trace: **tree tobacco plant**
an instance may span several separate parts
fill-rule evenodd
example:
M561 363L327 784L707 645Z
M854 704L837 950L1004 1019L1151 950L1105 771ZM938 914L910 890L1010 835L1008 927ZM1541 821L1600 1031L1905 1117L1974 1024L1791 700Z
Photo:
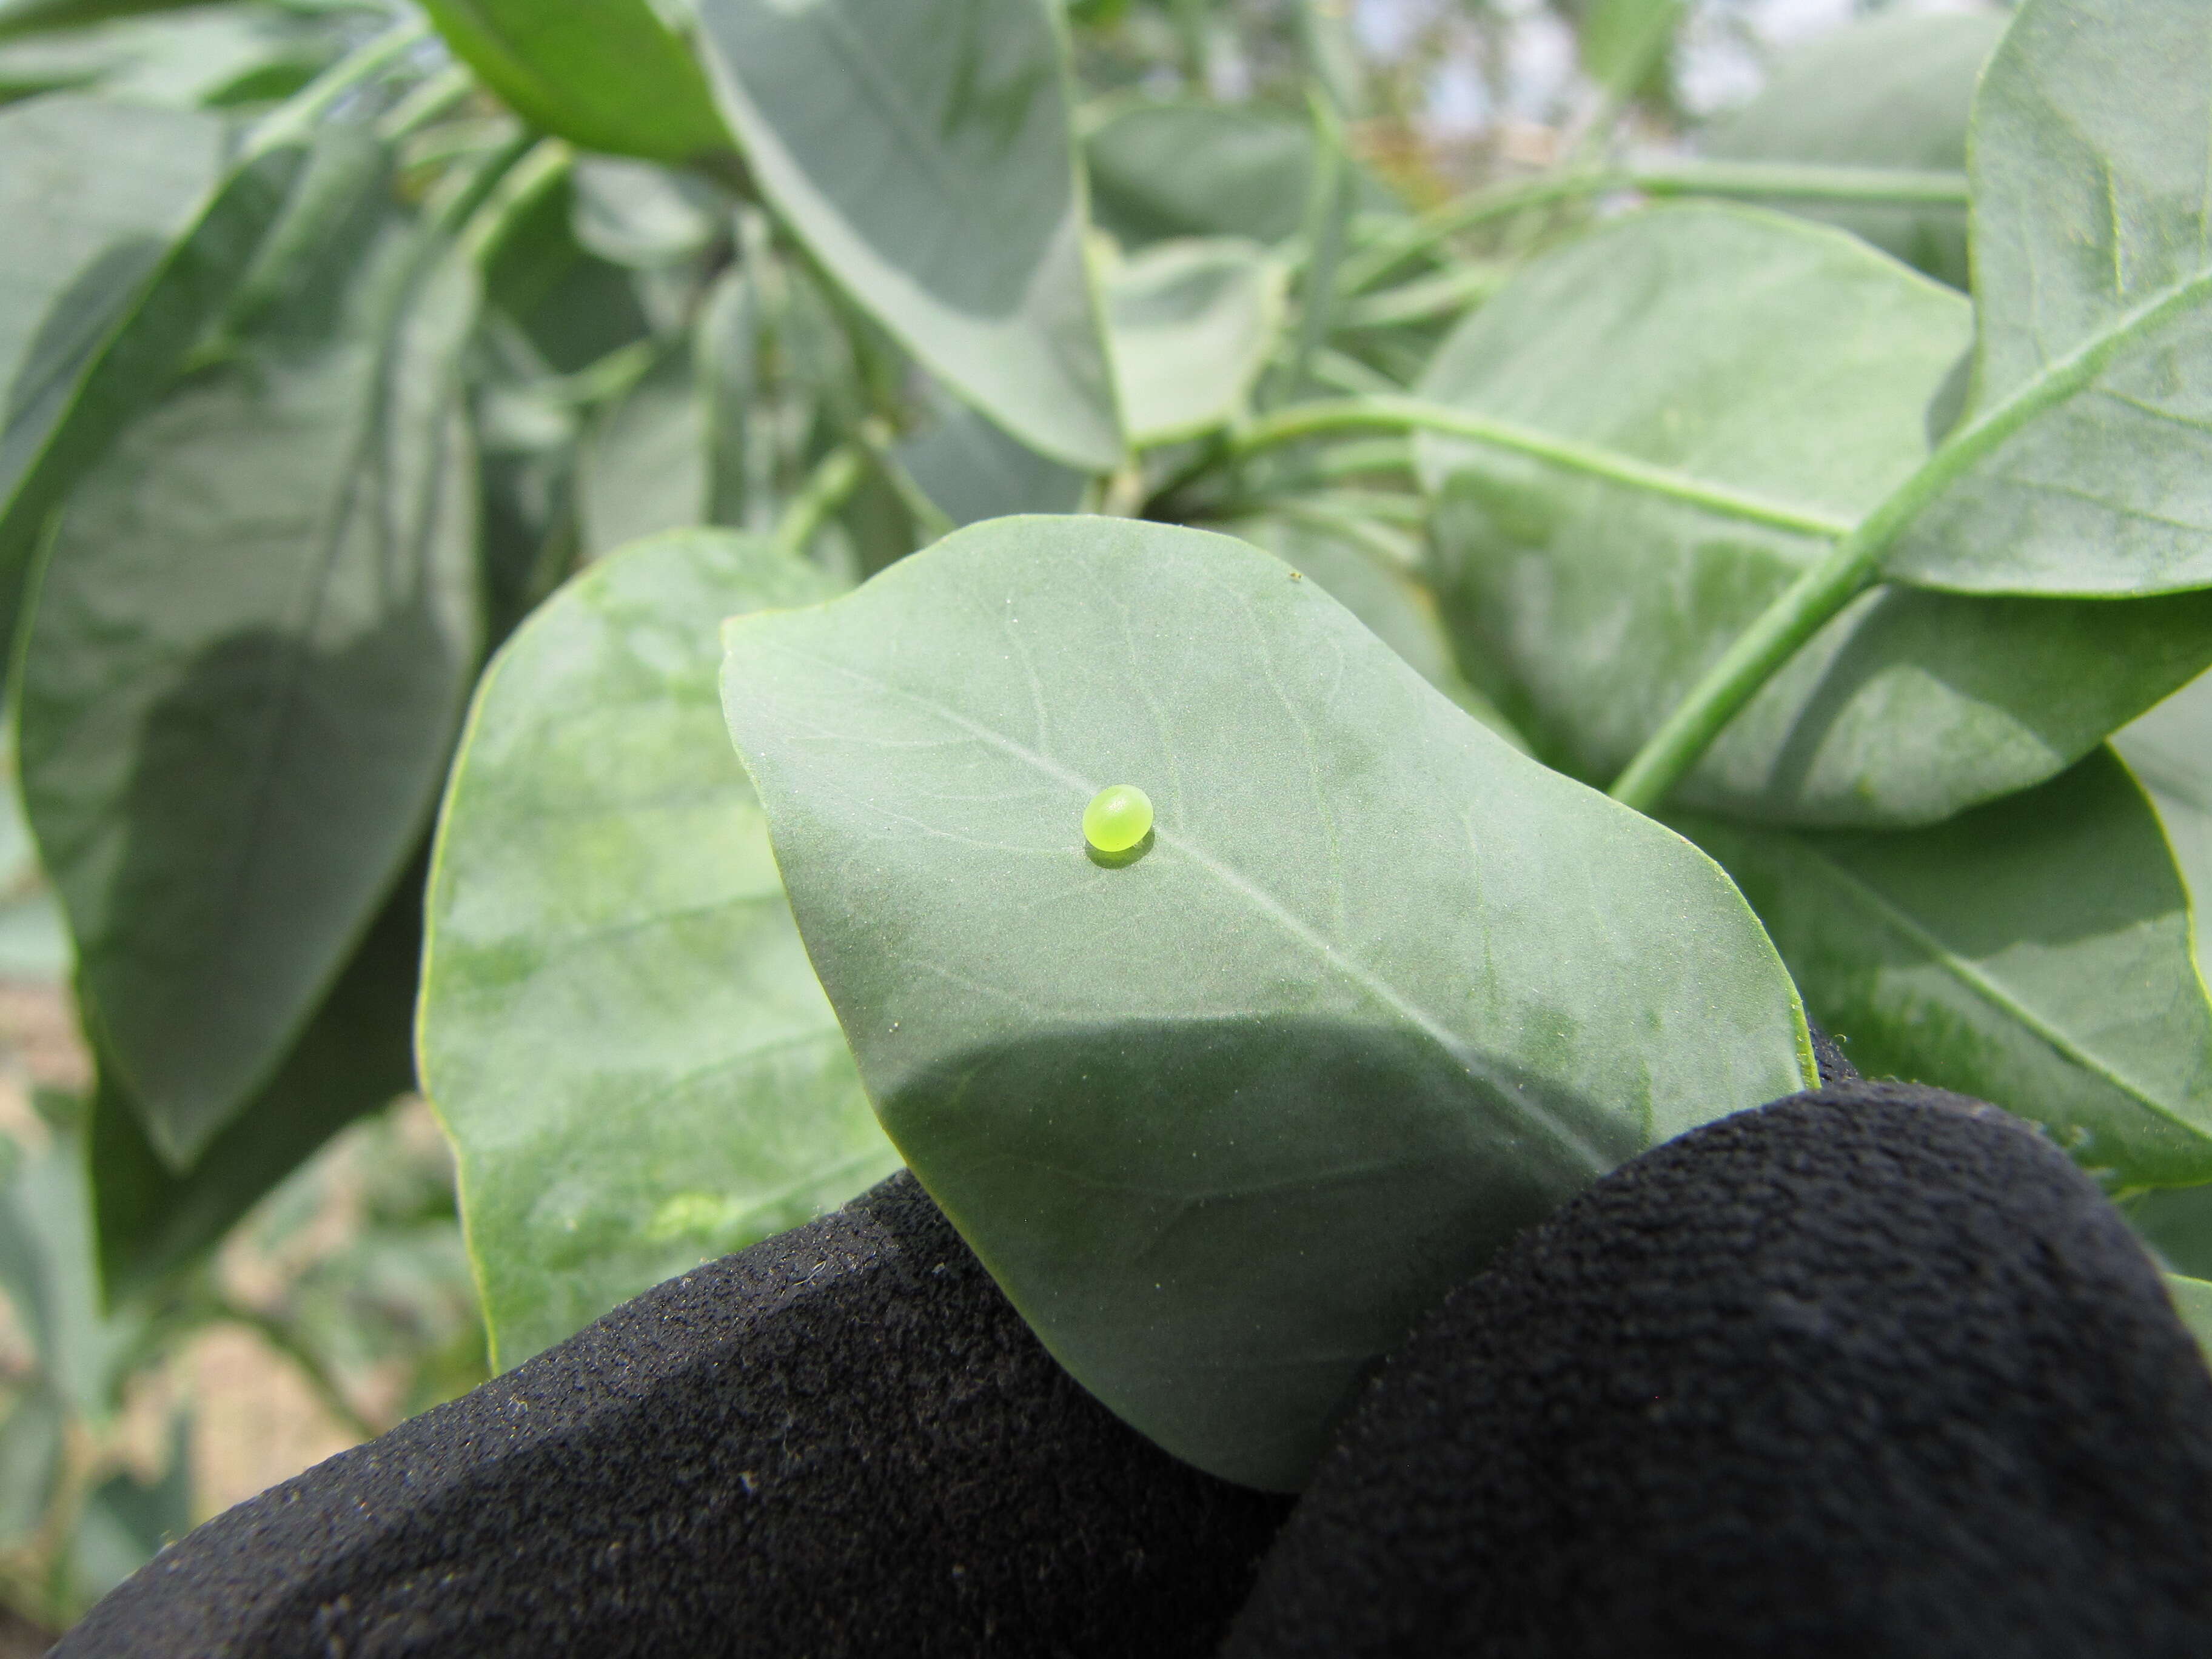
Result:
M1422 1308L1568 1195L1660 1139L1814 1083L1808 1012L1864 1071L1939 1082L2030 1117L2108 1187L2205 1311L2212 1273L2212 1027L2193 900L2212 872L2212 14L2188 0L2027 0L2015 12L1875 20L1835 36L1687 158L1614 150L1610 115L1665 99L1669 4L1584 7L1593 137L1560 166L1414 210L1359 157L1379 100L1323 8L1289 8L1258 99L1202 96L1227 13L1030 0L428 1L426 14L240 3L216 9L280 44L191 105L125 100L92 73L0 109L0 188L20 234L0 262L0 541L18 616L11 696L27 813L69 921L99 1082L87 1133L97 1250L111 1296L161 1283L334 1127L405 1086L410 997L419 1079L447 1123L496 1358L513 1364L660 1278L784 1228L908 1163L1068 1370L1161 1445L1235 1480L1295 1488L1358 1378ZM0 61L54 33L69 7L0 5Z

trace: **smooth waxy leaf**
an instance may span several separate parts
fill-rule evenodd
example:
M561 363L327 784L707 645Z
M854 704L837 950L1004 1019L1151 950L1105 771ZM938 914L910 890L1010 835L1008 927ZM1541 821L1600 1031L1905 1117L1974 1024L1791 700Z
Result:
M1509 668L1526 697L1506 708L1547 757L1590 781L1609 781L1701 674L1810 562L1901 483L1925 459L1924 410L1967 340L1965 301L1838 232L1749 210L1685 205L1624 218L1535 263L1455 331L1421 386L1428 397L1676 476L1678 493L1455 441L1420 440L1423 478L1439 496L1435 527L1445 589L1474 648ZM1863 595L1807 644L1727 727L1676 795L1680 802L1782 823L1843 827L1921 824L2054 775L2212 660L2212 599L2201 595L2124 602L1982 598L1883 586Z
M162 1158L185 1170L269 1081L356 945L422 831L479 649L473 459L459 405L457 361L475 316L473 273L396 209L383 162L358 135L332 128L269 248L285 252L230 297L236 325L220 358L155 398L73 493L47 548L21 674L21 761L29 816L72 926L87 1022Z
M1273 554L1320 586L1445 696L1525 753L1528 745L1491 702L1466 680L1453 656L1451 645L1432 595L1401 566L1354 540L1349 531L1305 520L1278 518L1240 521L1226 527L1228 532Z
M1959 591L2131 596L2212 586L2212 11L2197 0L2027 0L1989 64L1974 105L1972 165L1978 337L1967 415L1938 461L1942 486L1892 546L1885 568L1903 580Z
M2212 1361L2212 1282L2168 1273L2166 1283L2176 1310L2205 1353L2209 1363Z
M1082 502L1087 476L1036 453L981 414L946 401L936 425L899 447L898 457L920 487L957 526L1011 514L1073 512Z
M1785 58L1760 94L1708 131L1703 145L1710 155L1727 159L1934 171L1965 169L1969 114L1977 76L2002 33L2007 19L1995 12L1881 14L1849 22ZM1954 208L1799 204L1790 210L1846 228L1954 288L1966 289L1969 278L1966 214Z
M1288 112L1193 101L1133 105L1115 114L1090 136L1085 148L1095 220L1130 248L1168 238L1235 236L1273 245L1297 236L1304 226L1314 169L1314 138L1310 123Z
M2190 889L2196 924L2196 945L2200 971L2212 966L2212 676L2202 677L2113 736L2113 745L2151 795L2179 866Z
M705 522L708 508L708 405L696 382L692 352L680 341L672 343L633 387L599 416L586 434L578 453L578 491L585 551L594 558L641 538Z
M303 15L279 4L230 3L198 6L170 15L130 18L100 26L12 39L0 32L0 100L51 87L95 91L108 99L187 107L262 102L290 95L340 54L347 43L341 14Z
M720 727L715 694L718 620L733 611L812 602L836 590L826 576L751 538L695 531L674 533L619 552L575 579L517 632L486 675L447 799L433 883L420 1038L424 1083L456 1142L469 1234L500 1364L515 1364L656 1282L833 1206L898 1166L872 1117L844 1041L793 927L757 801Z
M1954 1088L2050 1126L2060 1146L2114 1187L2179 1186L2212 1179L2212 1012L2192 957L2188 896L2148 797L2114 757L2101 750L2053 781L1933 828L1900 834L1802 834L1696 817L1683 825L1735 875L1789 963L1813 1013L1868 1075L1898 1075Z
M966 528L827 606L738 618L726 629L725 711L763 801L795 914L890 1135L1053 1352L1097 1397L1176 1455L1248 1485L1298 1486L1363 1369L1428 1304L1515 1232L1611 1165L1700 1121L1803 1087L1809 1055L1793 991L1737 894L1684 842L1516 752L1448 702L1331 598L1255 548L1200 532L1111 518L1029 518ZM1113 858L1085 850L1084 808L1108 784L1142 787L1157 810L1152 839Z
M34 532L51 496L32 501L33 467L66 410L67 393L215 179L222 160L224 126L217 118L63 94L0 109L0 221L11 228L0 247L0 629L12 639L16 593Z
M425 0L425 9L453 50L516 111L532 124L589 149L666 161L684 161L728 149L729 139L688 42L669 27L651 0L592 0L589 5L548 4L545 0Z
M1126 425L1133 445L1150 446L1195 436L1226 423L1243 412L1257 380L1273 353L1284 317L1286 271L1254 244L1225 239L1163 242L1144 251L1114 271L1108 281L1108 307L1116 383Z
M422 937L422 860L404 872L385 908L270 1082L211 1143L191 1171L173 1171L146 1136L142 1109L126 1096L114 1066L103 1066L90 1109L88 1139L92 1206L101 1285L110 1301L153 1287L167 1274L198 1261L253 1206L339 1130L414 1087L411 1031Z
M1123 447L1098 305L1084 262L1082 203L1075 170L1063 21L1048 0L956 0L921 8L903 0L817 0L800 7L742 0L701 0L699 34L725 110L757 183L836 279L931 369L1032 448L1075 467L1100 471L1117 465Z

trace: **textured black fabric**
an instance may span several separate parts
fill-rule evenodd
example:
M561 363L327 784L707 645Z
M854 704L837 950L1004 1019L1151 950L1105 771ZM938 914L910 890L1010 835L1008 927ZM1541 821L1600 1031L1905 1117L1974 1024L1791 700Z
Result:
M1808 1021L1808 1024L1820 1085L1825 1087L1832 1087L1859 1079L1861 1075L1847 1057L1839 1045L1818 1023Z
M170 1549L97 1606L55 1653L105 1659L395 1659L395 1656L1197 1656L1212 1651L1288 1502L1217 1482L1159 1452L1109 1415L1053 1363L911 1176L900 1175L835 1214L661 1286L519 1370L217 1517Z
M1618 1659L1658 1655L1908 1659L2212 1655L2212 1380L2144 1255L2095 1188L2050 1145L1990 1108L1913 1086L1849 1083L1708 1125L1617 1170L1446 1300L1376 1377L1270 1556L1224 1659L1398 1655Z

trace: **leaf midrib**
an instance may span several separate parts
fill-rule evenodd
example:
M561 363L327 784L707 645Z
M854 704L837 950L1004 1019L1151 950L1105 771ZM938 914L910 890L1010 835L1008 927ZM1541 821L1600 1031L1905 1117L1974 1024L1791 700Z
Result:
M1927 952L1929 960L2002 1012L2008 1015L2069 1060L2154 1115L2201 1139L2207 1137L2204 1127L2190 1121L2112 1069L2110 1065L2027 1006L1979 966L1961 956L1869 881L1817 847L1801 840L1799 844L1850 896L1861 901L1881 921Z
M1365 965L1350 957L1233 867L1215 859L1183 836L1156 824L1154 834L1158 843L1176 851L1385 1007L1428 1037L1473 1076L1480 1072L1469 1045L1421 1006ZM1087 798L1100 786L1022 744L951 708L933 698L892 684L850 665L782 645L775 648L811 667L848 677L884 695L908 702ZM1501 1088L1499 1097L1595 1172L1609 1170L1614 1162L1540 1106L1512 1098Z

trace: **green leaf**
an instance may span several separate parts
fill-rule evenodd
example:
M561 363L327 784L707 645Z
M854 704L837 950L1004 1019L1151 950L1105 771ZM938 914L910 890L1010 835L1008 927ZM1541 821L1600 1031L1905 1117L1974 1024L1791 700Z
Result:
M73 28L107 20L204 3L205 0L0 0L0 37L54 29Z
M422 869L419 860L403 873L377 920L270 1081L214 1140L188 1173L174 1173L146 1137L141 1109L125 1097L113 1066L103 1066L90 1109L91 1194L101 1283L109 1301L136 1295L204 1256L248 1210L342 1127L387 1103L415 1085L411 1033L421 944Z
M0 636L12 638L15 601L31 536L10 510L32 458L45 445L58 416L50 388L80 374L85 358L191 216L221 164L225 128L215 117L63 94L0 109L0 222L11 228L0 250Z
M478 652L474 461L459 407L457 361L475 317L473 270L397 210L383 161L356 131L329 127L293 204L228 307L235 323L219 355L165 392L160 386L105 459L77 483L47 547L22 669L20 746L27 806L78 946L80 994L87 1022L162 1158L185 1170L270 1079L350 954L422 832Z
M485 676L447 799L432 885L420 1042L424 1082L456 1142L469 1234L500 1364L515 1364L654 1283L832 1207L898 1165L868 1112L849 1054L793 927L754 795L720 732L715 699L716 620L732 611L811 602L836 590L821 572L726 532L675 532L612 556L572 581L516 633Z
M94 90L108 99L186 107L270 101L296 92L344 50L347 34L337 15L303 15L271 3L200 5L177 13L120 20L100 26L9 40L0 31L0 100L52 87Z
M1968 414L1931 467L1929 500L1890 547L1885 569L1902 580L1956 591L2122 596L2212 586L2212 11L2196 0L2027 0L1989 64L1974 104L1971 172L1978 332Z
M58 1494L66 1444L67 1412L65 1404L51 1387L36 1381L20 1389L0 1425L0 1540L16 1547L37 1532Z
M579 159L574 169L575 232L579 244L599 257L623 266L649 270L679 264L704 252L725 227L729 203L696 176L635 161L588 156Z
M2176 1311L2205 1353L2209 1363L2212 1361L2212 1283L2174 1274L2167 1274L2166 1282Z
M1301 1484L1364 1370L1443 1291L1597 1173L1698 1121L1804 1087L1810 1058L1793 990L1741 899L1705 860L1659 826L1528 760L1456 709L1333 599L1255 548L1197 531L1109 518L1021 518L966 528L826 606L739 617L726 628L725 711L763 799L794 910L888 1133L1050 1350L1099 1399L1171 1452L1229 1480L1284 1489ZM1141 786L1158 811L1152 840L1114 860L1087 857L1079 819L1102 786Z
M704 523L708 506L708 405L698 387L690 343L679 339L664 347L653 364L629 391L601 414L586 434L578 455L578 491L585 551L596 558L640 538Z
M0 1284L36 1354L40 1376L71 1413L95 1422L106 1421L118 1404L122 1368L141 1334L142 1322L133 1316L104 1317L98 1293L84 1156L75 1131L61 1128L46 1148L22 1160L0 1188Z
M1766 925L1817 1018L1866 1074L1912 1078L1981 1097L2049 1126L2062 1147L2117 1188L2185 1185L2212 1180L2212 1009L2194 963L2188 897L2149 800L2116 757L2102 750L2054 781L1932 828L1902 833L1795 833L1693 817L1682 825L1732 873Z
M2007 19L1994 12L1877 15L1850 22L1790 55L1756 98L1715 125L1704 138L1706 152L1719 158L1927 171L1963 170L1966 165L1968 116L1978 75L2002 33ZM1808 204L1790 210L1845 228L1954 288L1966 289L1969 277L1966 216L1951 209Z
M1018 514L1073 512L1081 504L1087 476L1036 453L983 416L949 399L940 399L939 420L927 431L900 446L896 456L927 495L957 526Z
M69 1545L68 1572L72 1593L86 1605L107 1593L149 1561L167 1544L180 1539L191 1527L191 1462L189 1453L189 1419L180 1413L172 1419L165 1471L152 1481L143 1481L130 1469L115 1474L88 1493Z
M925 8L885 0L819 0L798 7L744 0L700 0L699 33L724 108L758 185L832 276L933 372L1032 448L1075 467L1103 471L1119 464L1123 447L1100 314L1084 258L1084 210L1075 168L1064 22L1049 0L953 0Z
M1628 471L1615 478L1433 435L1418 442L1423 478L1439 496L1435 526L1443 590L1474 655L1498 660L1517 679L1526 700L1506 707L1547 757L1589 780L1609 781L1728 646L1841 534L1925 460L1924 410L1967 340L1966 301L1838 232L1755 210L1698 204L1661 208L1617 221L1534 263L1452 335L1422 384L1425 396L1632 464L1664 468L1706 492L1747 502L1738 512L1653 492ZM1807 644L1724 731L1676 796L1682 804L1782 823L1842 827L1925 824L2054 775L2212 661L2212 599L2201 595L2115 603L1958 596L1884 586L1863 595Z
M1252 106L1230 106L1194 100L1136 103L1120 108L1092 131L1085 146L1094 221L1131 249L1168 238L1231 236L1273 246L1299 235L1304 227L1315 168L1314 135L1310 122L1290 112ZM1371 177L1356 173L1358 205L1363 211L1401 214L1403 208Z
M1584 71L1617 100L1630 98L1656 82L1663 88L1670 46L1686 6L1686 0L1589 0L1582 9L1577 34L1578 49Z
M588 149L663 161L684 161L728 150L730 141L688 42L669 27L650 0L593 0L590 6L547 5L544 0L424 0L424 8L453 50L518 112L535 125Z
M1257 380L1273 354L1284 319L1287 270L1251 242L1218 239L1163 242L1146 249L1113 271L1107 283L1109 330L1120 402L1132 444L1145 447L1196 436L1226 424L1244 412Z
M1446 696L1525 754L1528 745L1498 708L1465 678L1453 656L1451 644L1432 594L1407 568L1355 539L1358 524L1336 527L1314 519L1262 518L1239 521L1222 526L1228 532L1274 554L1328 592Z

